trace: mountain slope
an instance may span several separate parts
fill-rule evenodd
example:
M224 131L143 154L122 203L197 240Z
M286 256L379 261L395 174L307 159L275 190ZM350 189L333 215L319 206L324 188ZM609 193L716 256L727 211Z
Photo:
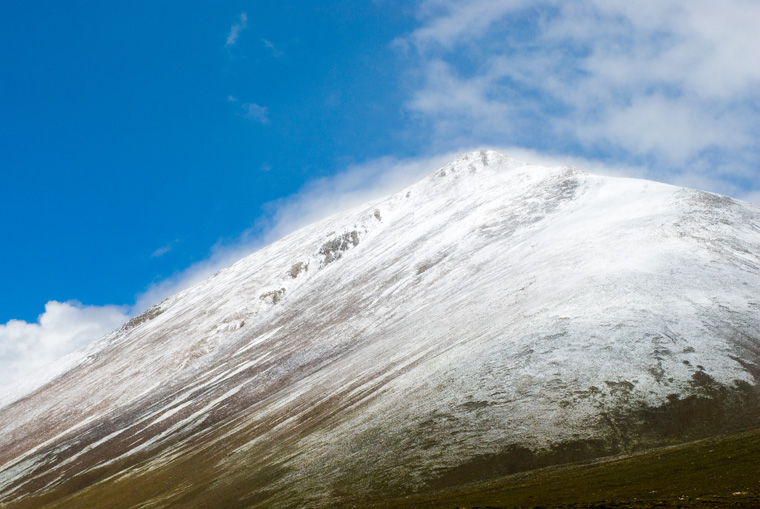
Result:
M397 195L313 224L257 252L190 289L173 296L90 347L72 368L41 389L0 410L0 502L32 507L73 496L81 503L109 500L109 506L164 505L317 506L443 487L546 465L614 454L758 425L760 357L760 209L717 195L644 181L591 176L572 168L545 168L521 163L494 152L468 153Z
M366 503L365 508L390 507L397 509L427 507L469 507L510 508L518 507L589 508L606 509L613 508L646 509L653 508L701 508L732 507L753 508L760 507L760 480L757 475L757 460L760 455L760 429L728 436L706 439L683 445L670 446L626 457L615 457L587 463L556 466L430 492L424 492L406 497Z

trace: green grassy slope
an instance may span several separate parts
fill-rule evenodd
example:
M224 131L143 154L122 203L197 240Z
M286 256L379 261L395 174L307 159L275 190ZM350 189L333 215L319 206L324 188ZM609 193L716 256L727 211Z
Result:
M443 491L369 504L373 507L500 507L619 507L634 508L657 507L760 507L760 429L749 432L651 451L633 456L588 464L554 467L453 488Z

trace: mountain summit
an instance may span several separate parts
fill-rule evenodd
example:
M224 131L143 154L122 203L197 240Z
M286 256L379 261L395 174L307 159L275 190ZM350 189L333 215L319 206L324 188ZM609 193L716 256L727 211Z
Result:
M322 507L347 505L445 487L550 465L630 452L760 425L760 208L719 195L641 180L592 176L571 167L541 168L486 150L464 155L398 194L312 224L248 256L192 288L172 296L80 352L54 380L0 409L0 503L15 507L74 506Z

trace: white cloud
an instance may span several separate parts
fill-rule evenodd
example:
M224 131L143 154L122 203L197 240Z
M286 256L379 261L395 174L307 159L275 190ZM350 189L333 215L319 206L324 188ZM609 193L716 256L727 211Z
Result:
M644 179L658 181L658 173L656 168L649 166L607 162L570 154L552 153L543 153L535 150L518 147L496 147L495 149L507 154L516 159L534 164L549 166L556 166L571 165L587 173L606 176ZM706 190L733 197L753 203L760 203L760 192L748 192L736 183L707 174L698 167L669 175L666 183L673 185L695 189Z
M752 0L730 0L725 2L664 0L635 2L619 0L581 0L576 2L504 0L428 0L421 3L418 12L422 25L403 40L412 67L420 78L410 93L407 108L432 136L430 142L433 147L472 144L519 144L543 150L560 150L639 166L643 161L656 170L655 179L676 182L688 174L689 180L715 186L714 191L741 191L735 181L760 182L760 109L757 92L760 88L760 39L755 20L760 19L760 2Z
M570 165L590 174L614 177L641 178L650 178L650 170L643 166L639 166L623 164L613 164L574 155L557 153L551 154L521 147L494 147L493 149L503 153L517 160L549 167Z
M261 40L265 46L265 47L271 51L273 57L278 58L282 56L282 52L278 50L272 42L266 39L261 38Z
M0 387L15 381L42 368L49 363L103 336L123 324L129 317L125 306L84 306L75 301L64 302L50 301L45 305L45 312L39 316L36 324L20 320L11 320L4 324L0 324Z
M243 103L241 106L242 110L242 114L244 118L265 124L269 123L268 112L268 108L254 103Z
M153 251L150 256L153 258L161 257L171 251L173 245L169 244Z
M256 231L262 242L267 244L301 227L333 214L391 194L405 188L449 161L458 155L460 151L453 151L434 155L414 158L398 159L391 157L384 157L349 166L334 175L309 181L294 195L270 203L265 206L266 218L257 226Z
M424 67L426 83L423 88L416 91L407 106L424 120L434 118L431 127L433 134L434 147L469 144L486 136L492 137L499 136L507 138L517 126L506 120L513 117L515 106L494 99L491 94L493 84L488 76L478 76L468 79L456 75L456 69L442 60L434 59Z
M225 46L228 47L233 45L237 42L239 35L247 26L247 13L241 13L237 22L233 24L227 37Z
M230 94L227 98L227 102L237 105L239 112L238 114L247 119L264 124L269 123L268 108L254 103L240 103L238 98Z
M416 30L411 37L414 44L420 49L427 49L432 43L448 48L465 40L470 40L487 31L492 24L504 16L511 13L530 6L532 2L525 0L428 0L421 3L419 10L420 17L427 20L427 24Z
M708 108L695 108L688 99L663 97L660 93L634 97L629 104L616 109L610 108L600 114L597 122L570 122L569 126L581 140L590 144L604 142L616 145L634 153L652 154L668 165L681 165L709 147L718 146L725 150L735 151L753 141L738 119L724 111Z
M163 246L159 248L152 252L150 256L153 258L157 258L162 256L170 252L178 241L178 239L176 239Z
M618 70L617 83L630 82L638 84L642 82L665 81L694 92L700 96L729 99L739 94L754 93L754 86L760 78L760 50L755 21L760 18L760 3L753 0L732 0L718 3L702 0L682 2L676 0L636 2L594 0L592 4L603 22L613 21L613 26L607 25L606 31L612 28L625 30L626 37L636 44L627 49L624 61L613 62L622 52L613 45L595 47L589 62L596 73L604 74L604 69L612 67ZM561 24L579 23L579 15L570 14ZM585 21L584 26L592 29L591 35L599 34L601 29L592 27ZM615 40L614 32L605 37Z
M760 206L760 191L755 191L746 193L740 195L739 198L755 205Z

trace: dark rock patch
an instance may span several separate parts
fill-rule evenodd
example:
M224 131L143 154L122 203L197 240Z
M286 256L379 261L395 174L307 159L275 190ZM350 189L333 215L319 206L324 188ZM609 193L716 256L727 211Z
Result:
M326 265L341 258L343 253L349 249L358 245L359 243L359 236L358 231L354 230L355 231L348 232L334 238L322 245L318 253L324 256L323 264Z
M553 445L550 449L543 451L534 451L527 447L520 445L509 445L500 452L496 453L479 455L445 472L437 478L429 482L430 488L445 488L451 486L486 480L553 465L576 462L607 455L614 453L604 441L590 439L569 441Z
M143 313L131 319L125 324L121 328L122 331L127 331L141 324L151 320L163 313L164 311L159 305L154 306Z
M294 279L303 272L308 271L308 263L302 262L298 262L293 264L289 270L288 273L289 276Z
M263 293L259 298L264 301L268 302L273 305L279 303L282 299L286 291L285 287L280 289L267 292Z

